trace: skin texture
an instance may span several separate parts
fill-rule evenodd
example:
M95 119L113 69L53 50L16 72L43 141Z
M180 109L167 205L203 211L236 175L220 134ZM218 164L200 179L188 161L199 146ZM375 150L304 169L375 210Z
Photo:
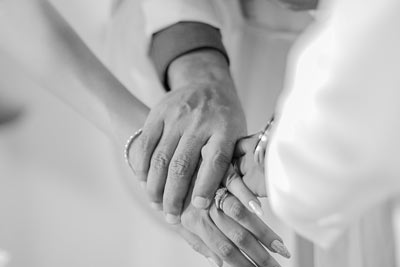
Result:
M253 194L259 197L267 197L267 189L265 177L264 172L264 168L259 166L254 159L254 150L257 145L258 141L258 134L254 134L239 140L235 148L234 156L237 163L238 172L242 173L242 181L251 192Z
M242 180L245 185L251 193L259 197L267 197L267 192L266 181L264 173L264 169L258 165L254 159L254 151L256 146L258 142L258 134L254 134L244 138L239 141L235 147L234 156L237 163L238 172L242 173Z
M154 203L162 204L167 221L173 224L178 222L192 179L196 167L200 164L199 171L193 191L192 203L195 207L205 209L211 204L215 192L220 184L230 164L235 144L238 139L246 134L246 124L245 117L231 78L226 60L219 52L212 50L201 50L181 57L174 61L169 68L169 83L172 90L161 102L152 109L143 128L143 132L132 147L132 165L139 180L146 181L146 188L150 201Z

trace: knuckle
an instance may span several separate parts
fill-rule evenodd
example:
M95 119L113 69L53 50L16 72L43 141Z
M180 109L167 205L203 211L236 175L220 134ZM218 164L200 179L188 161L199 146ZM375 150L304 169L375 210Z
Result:
M227 258L231 258L233 255L235 251L235 249L233 245L225 241L223 241L218 244L217 248L221 257L225 259Z
M181 177L188 173L191 167L191 163L189 159L185 156L182 156L178 158L173 160L172 161L170 165L170 171L172 175L179 177Z
M215 166L215 167L223 169L223 168L227 168L227 165L228 167L231 161L231 158L227 153L222 151L217 151L219 152L215 153L213 161Z
M162 151L157 151L153 156L151 160L151 166L155 168L157 170L161 170L167 168L168 168L169 161L168 157L166 153Z
M235 220L241 220L246 216L246 212L245 207L241 204L237 202L235 204L234 202L230 208L230 212L232 216Z
M234 243L239 245L240 246L244 246L248 244L250 240L250 234L248 232L242 231L236 231L231 234L231 238Z

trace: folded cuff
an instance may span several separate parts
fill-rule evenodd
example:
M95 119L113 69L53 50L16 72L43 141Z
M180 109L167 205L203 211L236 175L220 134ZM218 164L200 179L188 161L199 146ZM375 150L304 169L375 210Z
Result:
M229 58L222 42L221 32L216 28L204 23L196 22L179 22L154 34L151 42L149 54L159 77L161 81L167 90L169 89L167 82L167 71L170 64L177 58L187 53L202 49L214 49L222 53L229 63Z

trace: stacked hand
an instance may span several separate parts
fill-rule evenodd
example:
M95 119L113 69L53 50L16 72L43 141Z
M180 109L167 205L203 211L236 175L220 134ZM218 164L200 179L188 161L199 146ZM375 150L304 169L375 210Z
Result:
M279 237L257 216L262 214L260 203L255 194L262 196L250 178L250 172L245 169L247 148L251 146L247 140L240 142L235 152L235 143L246 134L246 121L231 78L226 60L220 53L212 50L204 50L183 56L174 61L169 68L169 84L172 90L160 103L151 110L141 134L132 145L130 152L130 162L134 172L145 188L153 207L163 211L167 222L175 228L194 249L221 266L223 260L233 266L254 266L253 262L259 266L279 266L261 244L273 252L277 252L286 257L290 256ZM215 192L223 183L230 193L219 208L214 203ZM244 181L233 169L231 164L234 153L239 157L246 173ZM246 186L247 181L251 187Z

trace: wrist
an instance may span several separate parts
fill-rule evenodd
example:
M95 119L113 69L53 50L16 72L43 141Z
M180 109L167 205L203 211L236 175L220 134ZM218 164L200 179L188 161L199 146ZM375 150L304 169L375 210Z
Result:
M167 77L169 86L173 90L190 84L197 83L223 82L231 80L229 65L226 57L218 51L214 49L200 49L181 56L174 60L170 65L167 72Z

